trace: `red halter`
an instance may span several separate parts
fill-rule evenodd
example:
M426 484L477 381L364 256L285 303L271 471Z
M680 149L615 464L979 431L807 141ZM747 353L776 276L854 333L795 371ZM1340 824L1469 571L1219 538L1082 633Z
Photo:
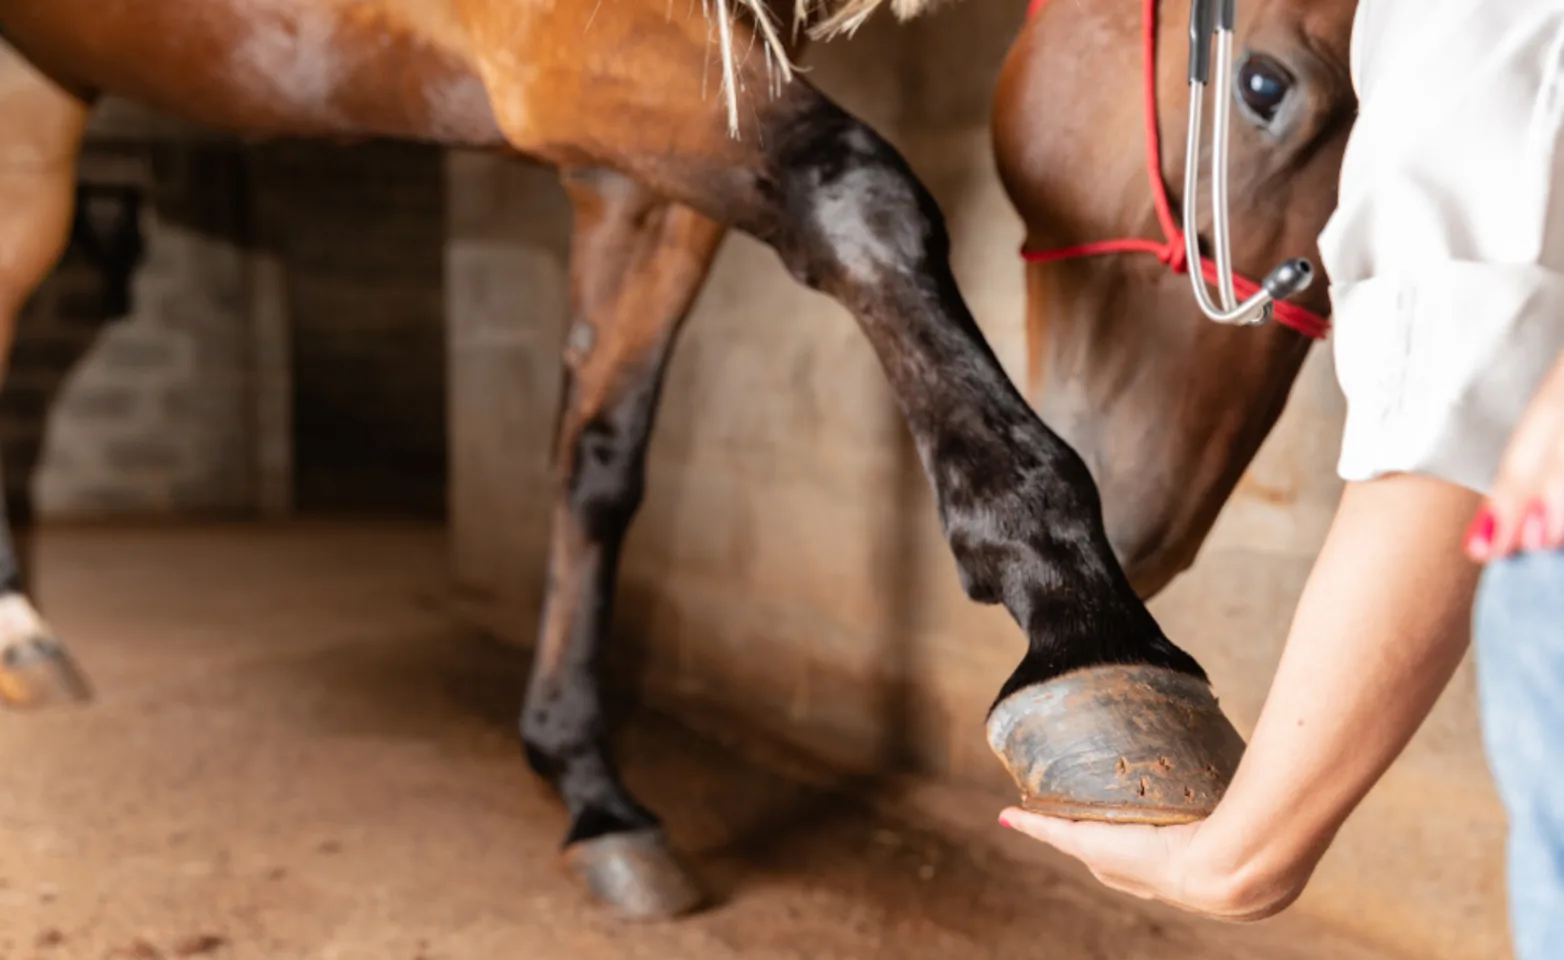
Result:
M1144 70L1144 114L1147 171L1156 211L1165 242L1142 238L1127 238L1092 242L1046 251L1021 250L1022 259L1032 264L1114 253L1146 253L1154 255L1176 274L1185 274L1188 267L1183 233L1175 222L1160 170L1160 143L1156 106L1156 86L1157 0L1144 0L1143 50ZM1273 317L1275 321L1308 337L1322 339L1330 330L1330 321L1297 304L1278 300L1273 303ZM1234 289L1240 300L1260 290L1258 284L1244 276L1234 275ZM1201 271L1209 283L1218 280L1215 265L1209 258L1201 257ZM1035 15L1047 0L1030 0L1028 16ZM1218 96L1229 95L1229 91L1217 91Z

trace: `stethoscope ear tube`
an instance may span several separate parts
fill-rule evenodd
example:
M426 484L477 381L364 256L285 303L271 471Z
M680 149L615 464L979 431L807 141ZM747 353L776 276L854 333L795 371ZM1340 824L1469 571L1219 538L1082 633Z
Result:
M1236 23L1236 0L1191 0L1189 71L1190 97L1189 122L1185 165L1184 228L1187 261L1193 265L1201 262L1198 238L1198 179L1203 101L1212 66L1211 40L1216 38L1217 94L1213 123L1212 187L1213 195L1213 239L1219 303L1213 303L1203 275L1199 268L1188 271L1198 306L1209 319L1222 324L1251 325L1264 323L1272 317L1271 301L1288 298L1308 287L1313 278L1313 268L1305 258L1290 259L1272 270L1255 293L1239 304L1235 300L1229 229L1227 162L1233 34Z
M1189 82L1203 84L1209 83L1210 63L1210 41L1215 29L1215 0L1191 0L1189 36L1190 45L1189 66Z

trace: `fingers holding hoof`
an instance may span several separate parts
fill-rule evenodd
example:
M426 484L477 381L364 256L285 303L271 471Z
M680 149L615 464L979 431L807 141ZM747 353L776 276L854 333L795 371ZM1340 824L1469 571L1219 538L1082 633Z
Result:
M60 704L85 702L91 698L91 690L84 674L66 648L59 642L28 600L20 594L12 593L0 598L0 702L12 708L33 709Z
M1196 821L1209 815L1228 787L1246 745L1220 709L1206 681L1160 667L1116 665L1084 669L1016 691L994 707L987 724L989 744L1021 789L1023 809L1068 819L1167 825Z
M607 906L621 919L635 921L671 919L694 910L703 902L702 894L674 856L660 829L646 829L630 832L614 833L575 843L566 848L565 859L572 872L586 887L594 899Z

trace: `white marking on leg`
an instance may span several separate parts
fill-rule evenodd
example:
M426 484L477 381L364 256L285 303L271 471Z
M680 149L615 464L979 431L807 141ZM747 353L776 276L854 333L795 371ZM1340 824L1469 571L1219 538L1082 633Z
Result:
M920 266L925 256L930 232L907 178L877 159L873 142L865 132L851 128L841 139L848 156L847 169L834 180L816 187L813 211L817 226L839 264L854 282L873 283L887 272Z
M0 656L10 649L28 646L51 637L52 633L40 615L25 595L12 591L0 597Z

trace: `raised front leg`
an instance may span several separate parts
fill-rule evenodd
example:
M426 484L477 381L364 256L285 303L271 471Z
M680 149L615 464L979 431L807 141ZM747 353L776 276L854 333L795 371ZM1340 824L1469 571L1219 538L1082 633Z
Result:
M10 352L20 308L57 262L68 240L72 218L76 159L89 105L50 82L0 39L0 367ZM79 670L25 595L9 522L0 508L0 703L25 707L86 699L89 690Z
M671 856L657 820L621 783L608 748L598 665L609 634L620 542L642 498L645 456L665 370L677 333L708 271L725 229L685 206L669 202L619 174L594 169L568 173L563 179L576 211L571 262L572 317L564 359L565 384L554 453L557 485L547 591L531 679L520 722L531 766L557 788L572 817L565 850L568 864L594 895L630 919L672 916L697 906L699 893Z
M1210 813L1234 774L1244 744L1215 702L1199 664L1166 638L1116 561L1105 533L1097 489L1081 458L1036 416L1010 381L970 316L949 269L947 235L937 206L888 144L826 103L802 109L772 140L771 162L784 220L768 234L799 279L829 293L854 312L880 357L929 478L961 581L974 601L1003 604L1026 633L1029 648L989 711L988 740L1019 786L1029 809L1071 817L1157 823L1185 822Z

